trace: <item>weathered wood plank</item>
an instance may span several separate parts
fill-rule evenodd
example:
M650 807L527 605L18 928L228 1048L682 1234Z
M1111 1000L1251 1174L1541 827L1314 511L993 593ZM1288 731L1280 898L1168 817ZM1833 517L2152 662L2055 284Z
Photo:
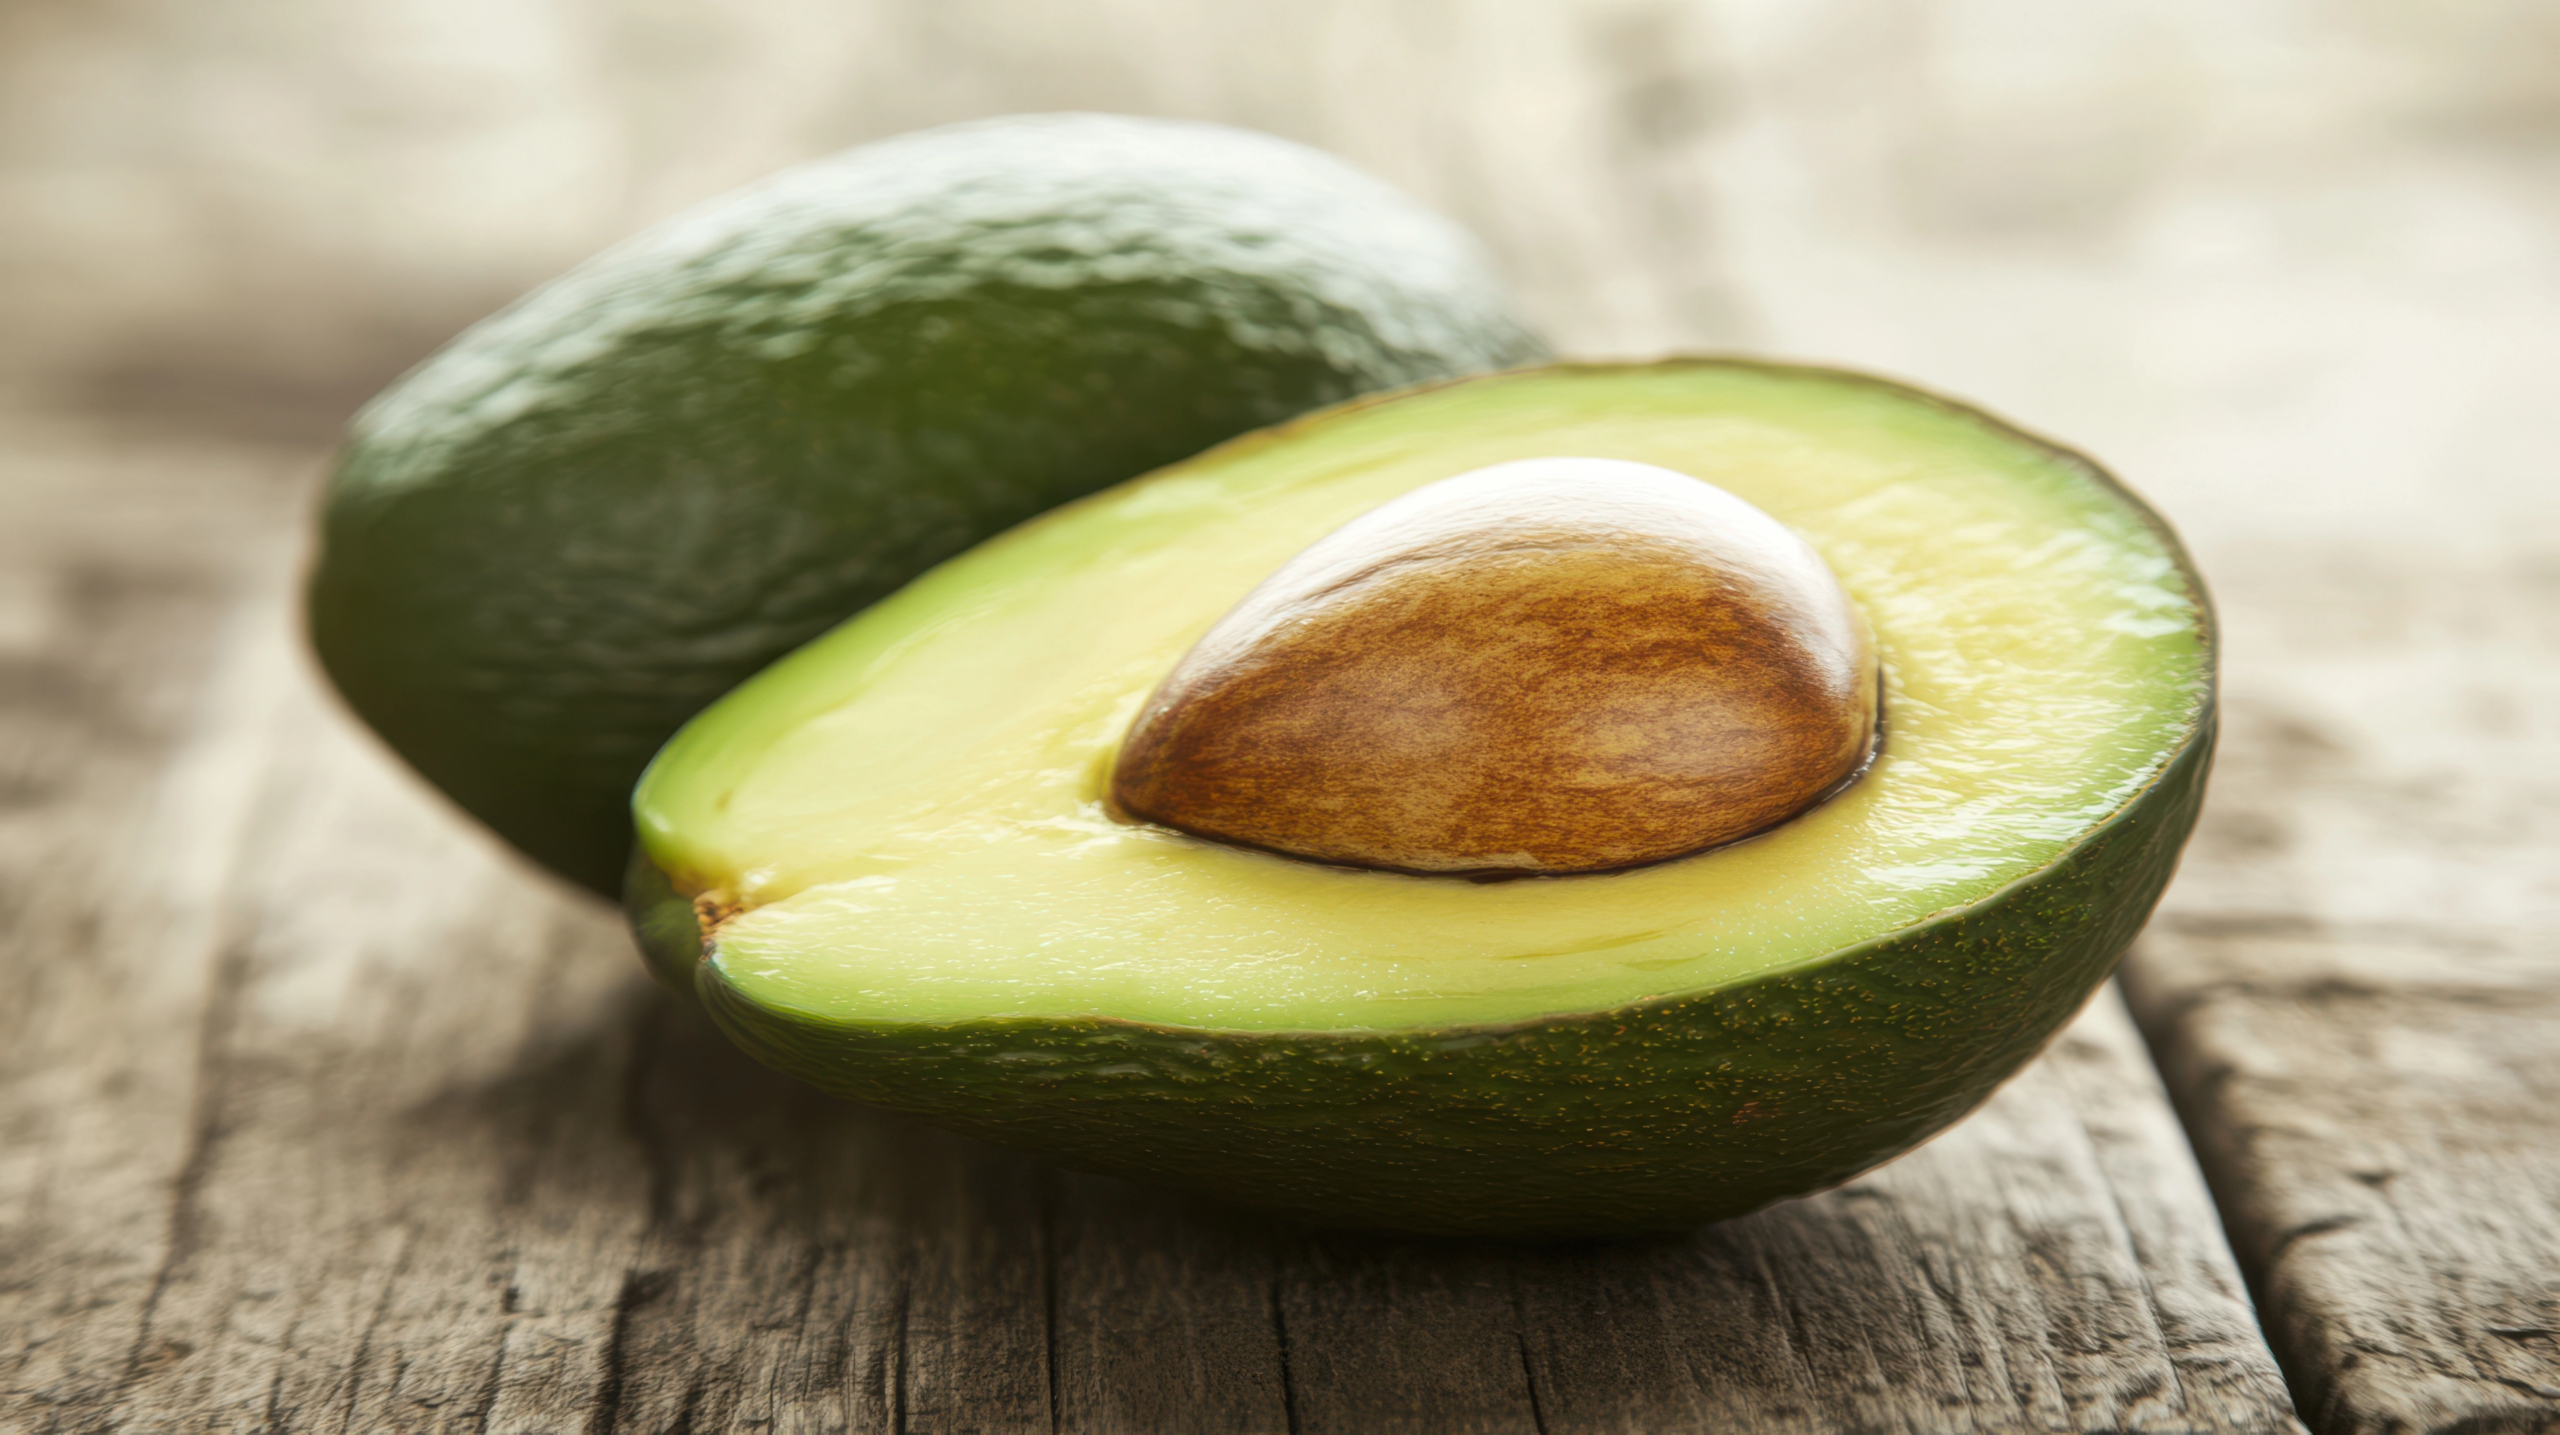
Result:
M2129 989L2195 1139L2307 1419L2324 1432L2531 1430L2560 1424L2560 1070L2560 828L2560 634L2555 535L2526 520L2451 539L2419 530L2399 545L2272 546L2225 584L2240 656L2215 798L2180 886L2128 974ZM2497 490L2448 484L2447 501L2492 512Z
M1101 1177L1067 1177L1057 1184L1051 1341L1060 1428L1096 1432L1184 1431L1210 1435L1292 1430L1290 1357L1279 1292L1279 1255L1264 1227Z
M612 1060L582 1047L629 1040L621 1030L593 1031L595 1005L626 988L612 929L501 863L326 710L298 668L275 721L276 751L224 897L219 961L196 1038L195 1121L182 1175L166 1191L172 1240L141 1314L140 1360L115 1387L111 1423L141 1429L329 1428L476 1429L506 1371L499 1358L520 1318L593 1353L577 1365L593 1370L606 1348L621 1260L646 1211L647 1182L629 1143L574 1116L580 1105L609 1114L621 1097ZM282 603L259 608L269 647L287 651ZM594 1187L637 1193L621 1203L588 1200ZM592 1259L599 1237L615 1246L612 1260Z
M2560 999L2547 960L2409 932L2361 933L2185 921L2151 937L2137 989L2232 1220L2233 1239L2253 1275L2311 1417L2324 1431L2533 1430L2560 1423L2560 1146L2547 1135L2560 1075Z
M816 1096L745 1062L689 1011L647 989L610 918L491 853L269 657L264 671L290 680L226 902L197 1034L194 1145L158 1185L172 1235L158 1276L80 1318L131 1334L13 1391L23 1407L133 1429L1049 1430L2288 1429L2285 1402L2226 1263L2195 1235L2165 1264L2121 1212L2144 1202L2152 1231L2200 1226L2202 1197L2112 1006L1948 1140L1843 1191L1670 1243L1546 1250L1458 1247L1284 1230L1027 1161ZM118 1120L112 1097L89 1102L87 1120ZM2110 1159L2142 1184L2110 1184Z
M0 488L9 493L12 522L0 525L0 975L10 999L0 1005L0 1393L0 1410L31 1426L96 1398L159 1357L139 1317L159 1286L166 1252L196 1235L170 1221L169 1193L197 1176L186 1154L205 1121L195 1040L222 957L219 908L268 745L267 718L282 694L274 643L241 623L243 594L271 589L286 560L277 518L300 490L301 456L137 444L24 421L0 427Z
M1974 1117L1922 1151L1838 1191L1729 1223L1674 1246L1551 1255L1522 1280L1523 1307L1548 1429L1974 1429L2247 1430L2288 1428L2285 1398L2177 1132L2120 1006L2110 994L2091 1007L2054 1050Z
M1522 1348L1522 1331L1504 1255L1484 1249L1318 1235L1286 1252L1276 1293L1293 1429L1306 1432L1461 1432L1505 1435L1541 1429L1539 1409Z
M2231 1250L2197 1171L2186 1134L2157 1094L2161 1084L2117 998L2101 997L2096 1008L2065 1036L2046 1061L2069 1095L2138 1264L2149 1317L2173 1379L2150 1399L2185 1410L2197 1429L2246 1428L2265 1404L2284 1398L2270 1378L2267 1347L2248 1295L2236 1282Z
M2200 837L2196 866L2135 963L2130 990L2191 1128L2306 1414L2325 1432L2541 1429L2560 1418L2560 1146L2551 1094L2560 1088L2560 963L2553 960L2560 836L2546 819L2560 795L2560 630L2546 533L2505 525L2490 548L2425 540L2348 555L2279 550L2234 579L2236 606L2269 641L2254 657L2256 685L2234 705L2215 807Z

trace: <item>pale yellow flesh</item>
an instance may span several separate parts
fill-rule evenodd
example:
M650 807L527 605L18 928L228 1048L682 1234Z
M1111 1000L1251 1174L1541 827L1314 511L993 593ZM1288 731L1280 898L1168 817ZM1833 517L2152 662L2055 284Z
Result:
M2047 864L2144 787L2191 732L2208 677L2198 606L2167 543L2126 500L2059 456L1908 393L1815 372L1670 366L1556 371L1479 381L1325 418L1287 438L1250 440L1040 519L961 556L777 665L695 720L660 754L635 799L644 843L679 882L744 908L720 929L717 961L748 1000L829 1020L876 1023L1094 1016L1224 1030L1372 1029L1504 1022L1708 988L1813 960L1977 899ZM1417 486L1504 460L1564 454L1660 464L1719 484L1796 528L1831 565L1874 627L1885 671L1886 738L1873 769L1831 802L1753 840L1632 872L1492 884L1326 868L1114 820L1100 802L1114 747L1141 701L1194 640L1256 582L1339 524Z

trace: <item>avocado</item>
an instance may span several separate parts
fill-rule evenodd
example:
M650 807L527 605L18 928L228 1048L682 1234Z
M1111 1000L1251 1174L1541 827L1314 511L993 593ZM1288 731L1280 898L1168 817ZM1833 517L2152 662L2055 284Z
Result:
M1527 362L1544 350L1510 312L1471 238L1383 184L1297 144L1216 125L1055 114L975 122L889 140L793 169L673 219L595 258L471 330L395 384L355 419L328 488L307 607L314 647L346 699L417 769L517 847L566 876L610 895L630 850L629 789L648 759L683 721L752 673L949 556L1042 510L1293 414L1380 389Z
M2033 1055L2107 974L2167 882L2201 798L2214 728L2214 639L2205 589L2168 527L2092 462L1965 407L1870 376L1736 360L1513 371L1353 403L1251 436L1031 521L937 569L748 682L683 728L634 794L642 845L628 899L650 959L756 1057L827 1089L1100 1171L1174 1183L1243 1206L1325 1223L1476 1236L1598 1236L1677 1230L1848 1179L1948 1126ZM1133 724L1194 645L1311 545L1427 486L1496 466L1556 458L1648 465L1716 485L1802 537L1864 618L1881 677L1881 739L1854 781L1755 836L1639 867L1498 881L1334 865L1198 835L1118 809L1110 782Z

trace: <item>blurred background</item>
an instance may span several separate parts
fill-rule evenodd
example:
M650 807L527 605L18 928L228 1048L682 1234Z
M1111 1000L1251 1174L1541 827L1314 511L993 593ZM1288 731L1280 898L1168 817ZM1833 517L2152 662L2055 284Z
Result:
M2546 390L2560 180L2560 10L2529 0L2083 0L1325 0L1252 7L1159 0L945 0L931 5L774 0L9 0L0 16L0 310L11 379L43 401L264 439L325 442L351 405L463 324L619 235L780 165L906 129L1008 110L1093 109L1206 118L1265 129L1338 152L1462 219L1492 245L1531 310L1570 351L1757 348L1884 367L1971 394L2114 454L2157 486L2204 466L2260 498L2320 511L2316 471L2469 430L2473 463L2517 463L2478 424ZM2136 447L2166 422L2204 426L2235 404L2253 409L2278 448L2159 455ZM2403 490L2361 496L2429 510L2428 483L2411 473Z
M2098 454L2164 507L2194 543L2227 608L2234 721L2215 818L2179 901L2386 922L2429 911L2512 931L2560 929L2560 865L2530 860L2555 839L2554 669L2516 658L2551 651L2560 596L2560 6L2510 0L1310 0L1271 6L1148 0L866 0L4 0L0 42L0 486L58 517L1 545L44 544L48 562L1 566L0 644L29 648L68 616L62 548L92 543L106 566L154 530L230 572L242 546L289 556L300 500L351 408L468 322L618 236L777 166L906 129L996 112L1080 108L1207 118L1266 129L1340 153L1463 220L1486 240L1532 316L1571 354L1736 348L1880 369L1972 400ZM171 548L151 581L186 581Z

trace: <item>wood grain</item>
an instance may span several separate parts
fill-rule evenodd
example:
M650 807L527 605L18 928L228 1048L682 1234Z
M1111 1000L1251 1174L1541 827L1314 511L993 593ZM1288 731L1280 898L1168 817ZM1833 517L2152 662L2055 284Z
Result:
M2127 984L2190 1126L2307 1418L2324 1432L2521 1431L2560 1426L2560 1147L2552 1118L2560 1081L2560 977L2548 898L2560 851L2549 816L2560 793L2560 744L2552 741L2560 644L2552 569L2520 541L2515 556L2376 550L2360 565L2272 554L2235 579L2249 616L2285 638L2260 650L2259 685L2233 708L2217 794L2184 885L2130 969Z
M1276 1228L1029 1161L820 1097L747 1063L690 1011L647 986L612 917L524 872L422 793L330 708L292 656L277 593L244 598L251 639L217 662L204 692L263 687L260 738L200 942L152 944L157 970L46 1001L43 1028L159 1054L166 1086L48 1087L48 1070L13 1064L6 1112L52 1199L13 1208L11 1246L45 1261L7 1289L5 1406L25 1429L1486 1431L1967 1428L2288 1430L2287 1404L2163 1102L2111 997L1985 1112L1924 1151L1844 1190L1671 1242L1582 1248L1451 1247ZM46 1114L75 1130L131 1132L131 1174L63 1169L78 1144L34 1126ZM194 994L191 1022L136 1021L143 985ZM12 941L12 970L40 975L46 952ZM56 1070L97 1060L54 1048Z
M2222 924L2190 919L2155 936L2139 968L2144 1009L2195 1126L2245 1259L2311 1418L2324 1430L2536 1430L2560 1421L2560 1154L2543 1135L2560 1081L2560 1000L2545 962L2425 932L2341 932L2293 923Z

